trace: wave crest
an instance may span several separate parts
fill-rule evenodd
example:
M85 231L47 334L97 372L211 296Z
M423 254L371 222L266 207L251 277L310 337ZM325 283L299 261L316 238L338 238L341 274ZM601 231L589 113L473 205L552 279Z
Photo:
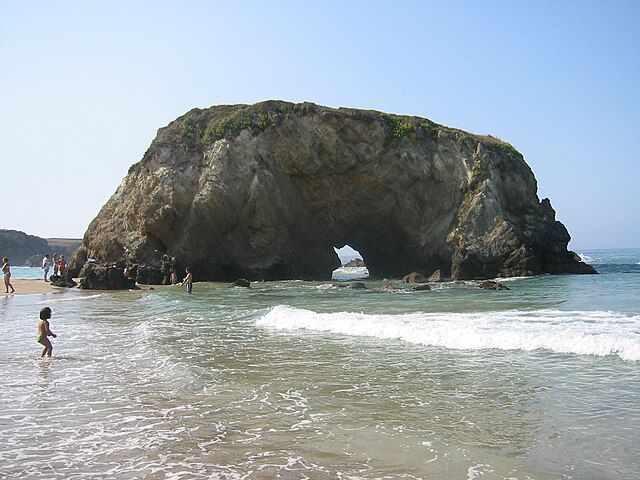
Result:
M492 349L529 351L543 349L555 352L597 356L616 355L625 361L640 361L640 316L614 312L594 311L562 311L553 309L529 311L515 310L486 312L458 313L369 314L348 312L330 313L319 313L308 310L279 305L255 321L257 325L278 330L309 330L355 336L363 336L406 341L410 343L464 350Z

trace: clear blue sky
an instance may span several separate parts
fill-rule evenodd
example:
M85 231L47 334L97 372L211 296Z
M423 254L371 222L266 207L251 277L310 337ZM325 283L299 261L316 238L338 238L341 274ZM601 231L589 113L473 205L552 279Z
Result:
M573 237L572 248L640 247L640 1L433 2L419 1L226 2L152 1L123 2L0 1L0 157L2 176L0 227L18 229L42 236L80 237L101 206L115 190L131 164L139 160L159 128L191 108L223 103L251 103L267 99L306 100L332 106L349 106L424 116L438 122L477 133L489 133L510 142L523 153L537 176L541 197L548 197Z

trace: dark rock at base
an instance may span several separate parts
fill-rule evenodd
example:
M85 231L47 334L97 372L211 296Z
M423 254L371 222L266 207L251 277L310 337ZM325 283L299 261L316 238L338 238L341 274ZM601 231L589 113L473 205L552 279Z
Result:
M79 288L91 290L120 290L137 289L135 282L124 275L124 266L112 265L107 266L95 264L86 264L79 273L80 281Z
M501 283L495 281L487 280L488 281L483 281L477 284L480 289L491 290L510 290L510 289Z
M440 269L439 269L434 272L431 275L428 279L428 282L443 282L447 280L447 278L445 277Z
M237 280L231 284L231 287L238 287L251 288L251 282L245 279L239 279Z
M164 275L161 269L152 266L144 265L139 265L136 270L135 281L140 284L151 285L157 285L162 284Z
M546 269L547 273L554 274L599 274L592 266L585 263L581 261L563 264L555 264L547 265Z
M402 280L403 283L426 283L428 280L424 271L415 271L403 277Z
M354 289L366 289L367 287L365 283L361 282L355 282L351 284L351 288Z
M343 265L345 267L366 267L366 266L363 260L359 258L357 258L350 261Z
M417 291L422 291L431 290L431 288L428 284L424 283L426 284L422 284L412 287L412 290Z
M58 287L72 288L77 286L77 283L71 278L66 275L61 276L51 275L50 280L51 285Z

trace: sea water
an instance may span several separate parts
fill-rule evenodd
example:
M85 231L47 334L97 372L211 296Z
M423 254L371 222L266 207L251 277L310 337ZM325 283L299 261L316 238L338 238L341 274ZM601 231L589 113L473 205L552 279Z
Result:
M602 273L592 276L543 276L508 280L509 291L482 291L470 283L437 283L431 292L381 291L390 281L365 279L367 290L337 288L332 282L255 282L249 290L216 283L196 283L191 296L176 286L141 292L71 292L63 294L15 296L0 299L0 478L236 478L623 479L640 478L640 250L580 252ZM53 308L54 358L39 360L40 347L35 340L38 310L46 305ZM344 280L365 276L366 271L336 272Z

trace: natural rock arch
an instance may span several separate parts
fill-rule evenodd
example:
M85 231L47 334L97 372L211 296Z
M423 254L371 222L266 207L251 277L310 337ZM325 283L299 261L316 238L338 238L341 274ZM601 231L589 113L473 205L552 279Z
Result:
M391 115L378 112L272 101L251 105L232 105L193 110L162 128L140 162L134 165L117 190L90 225L75 261L77 269L88 250L102 263L118 261L166 271L166 255L173 258L178 268L191 265L200 280L315 278L325 280L340 263L332 247L349 244L360 252L372 276L398 277L412 270L441 270L457 278L489 278L497 276L569 272L590 273L594 271L566 250L570 235L556 217L548 200L538 201L536 179L520 154L510 145L490 136L479 136L436 124L423 118Z

